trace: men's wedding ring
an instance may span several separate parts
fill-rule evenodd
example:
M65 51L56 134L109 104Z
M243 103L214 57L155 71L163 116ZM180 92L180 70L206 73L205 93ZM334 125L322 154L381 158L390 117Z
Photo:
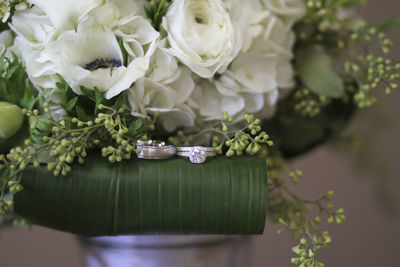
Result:
M138 153L138 158L145 159L164 159L169 158L175 156L177 151L175 146L167 145L165 142L152 140L147 140L149 141L137 141L136 146L141 150L139 154Z
M178 147L177 150L177 155L183 157L188 157L191 163L200 164L206 161L207 157L211 157L216 156L217 153L215 148L209 147L195 146L193 147Z

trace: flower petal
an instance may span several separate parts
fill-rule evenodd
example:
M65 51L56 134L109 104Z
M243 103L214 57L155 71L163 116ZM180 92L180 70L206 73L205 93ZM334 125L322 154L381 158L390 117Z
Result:
M65 30L74 29L82 18L89 12L94 8L103 4L104 0L40 0L28 0L33 4L41 8L49 17L51 21L56 28L60 30Z
M144 76L149 66L149 59L145 58L136 58L129 64L124 74L118 82L112 87L108 90L106 94L106 98L109 99L119 94L123 91L131 87L132 84L138 79Z

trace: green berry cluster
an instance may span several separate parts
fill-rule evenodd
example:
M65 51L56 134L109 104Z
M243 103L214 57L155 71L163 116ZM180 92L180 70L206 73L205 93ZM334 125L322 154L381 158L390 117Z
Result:
M27 0L4 0L0 2L0 18L2 23L5 23L10 19L11 15L14 11L15 10L21 10L26 9L26 8L31 6L31 4L29 4Z
M10 211L12 210L13 206L13 201L11 200L1 200L0 203L0 216L4 216L5 215Z
M363 108L370 107L376 103L376 98L373 94L373 89L381 88L385 88L385 92L389 94L395 89L399 88L400 76L400 63L379 55L376 51L378 48L385 55L390 53L390 49L393 45L392 41L386 37L385 33L381 32L376 27L369 27L364 23L357 26L350 35L346 47L351 51L349 60L346 61L344 67L346 74L354 78L357 83L357 89L352 86L347 88L353 96L354 102L359 108Z
M49 129L46 135L42 137L43 145L38 147L35 145L33 150L37 156L44 151L48 154L47 167L49 171L52 171L55 176L61 175L66 176L71 170L71 166L77 159L80 164L84 164L84 160L87 155L87 149L89 149L100 143L100 140L91 138L101 126L91 121L83 122L76 118L72 118L69 124L65 119L57 122L51 119L47 119L50 123L47 125ZM33 112L26 111L27 116L31 117L30 121L39 122L42 118L38 117L38 113L35 109ZM35 123L31 123L31 127L35 130L39 126ZM34 159L35 161L34 165L39 167L39 163L38 159Z
M332 190L328 192L320 198L312 201L305 200L290 190L284 178L287 171L288 164L278 151L272 149L265 152L263 156L267 157L268 171L269 201L268 213L271 220L278 223L282 226L277 231L278 235L285 231L289 231L294 239L298 240L299 244L292 249L297 256L292 259L292 263L301 266L324 266L317 258L319 250L326 247L331 241L329 233L320 229L321 218L326 218L325 223L331 223L335 222L339 224L345 220L344 209L334 209L334 205L330 202L334 194ZM300 178L303 177L303 172L296 168L292 168L288 173L289 178L294 184L298 183Z
M262 131L261 125L261 120L255 119L254 115L245 114L245 119L247 123L244 127L238 130L234 130L233 118L229 117L228 113L224 111L222 118L220 131L218 127L214 132L212 145L216 148L218 153L222 154L225 146L227 149L226 156L231 157L235 155L240 156L245 152L250 155L256 154L260 151L263 144L265 144L269 146L273 146L273 141L271 141L269 136L266 132Z
M154 122L150 117L144 122L140 119L135 119L122 108L116 109L100 104L96 107L104 113L98 113L94 119L85 121L75 117L68 117L56 122L49 113L47 116L40 114L38 110L22 110L29 120L31 137L25 141L24 146L19 146L11 149L7 155L0 155L0 185L1 189L0 204L0 213L8 213L12 207L12 202L6 201L5 197L6 191L15 194L24 189L20 183L23 171L29 166L40 167L41 164L46 164L48 170L56 176L61 175L66 176L72 169L72 165L76 162L83 164L89 150L96 149L102 150L102 154L111 162L119 162L125 159L130 159L132 153L136 152L133 143L140 138L146 138L148 130L154 129ZM44 103L44 111L49 112L49 103Z
M298 112L304 116L314 117L320 114L321 110L325 107L331 103L331 99L327 97L322 95L318 95L312 92L308 89L307 88L303 88L296 91L294 95L294 102L295 100L294 107L295 111Z
M306 14L302 20L297 24L296 29L299 41L308 43L310 42L323 43L326 47L334 43L335 43L336 37L346 31L353 22L354 18L352 17L345 19L338 19L338 13L351 6L357 6L365 3L365 0L306 0Z
M11 211L14 203L10 200L6 200L6 192L10 193L15 194L23 190L23 186L20 183L21 178L22 170L25 169L32 159L29 149L25 148L18 147L11 149L11 150L7 156L0 154L0 184L1 188L0 203L0 215L4 215Z
M134 150L134 146L130 142L132 141L126 137L129 131L128 127L123 123L121 117L118 115L124 113L125 109L121 108L116 112L117 116L113 116L116 114L110 113L112 114L99 113L95 121L97 123L103 123L105 128L113 140L115 141L116 145L115 147L111 145L102 148L102 155L107 158L111 163L118 162L125 160L131 159L132 155L131 155ZM113 110L103 105L98 105L100 110Z
M321 267L326 266L321 262L319 262L316 258L316 252L314 249L310 248L311 246L306 238L302 238L301 240L300 238L300 244L292 248L292 252L296 254L299 257L293 257L291 260L292 263L299 266L303 267L307 266L312 267ZM317 238L312 242L318 242L316 243L320 244L321 248L325 248L327 244L331 243L331 236L330 238L328 231L327 233L326 231L322 233L322 238Z
M371 94L373 89L380 87L384 87L387 94L390 94L391 92L399 87L400 75L400 63L396 63L389 59L385 59L382 57L375 57L371 54L364 56L360 56L355 60L346 62L345 67L345 71L355 76L359 82L358 89L354 93L354 102L361 108L370 107L376 102L376 98ZM351 90L355 88L347 88Z

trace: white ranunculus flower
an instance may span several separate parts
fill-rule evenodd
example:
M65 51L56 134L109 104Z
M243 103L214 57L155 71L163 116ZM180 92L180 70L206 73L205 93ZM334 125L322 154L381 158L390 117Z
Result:
M29 0L30 3L33 4L41 9L47 14L51 21L54 26L59 30L70 30L75 29L81 20L93 9L103 4L104 0Z
M262 21L272 13L265 9L262 3L258 0L248 0L244 1L238 0L223 0L231 13L235 14L235 18L239 16L238 14L245 16L247 25L246 25L244 42L241 49L244 53L250 48L253 38L257 37L262 31L263 27L261 24Z
M241 48L243 42L245 22L242 18L232 18L225 5L221 0L175 0L163 20L163 28L168 32L168 39L170 46L169 52L187 66L195 73L201 77L206 78L210 78L216 73L224 72L227 67L237 55Z

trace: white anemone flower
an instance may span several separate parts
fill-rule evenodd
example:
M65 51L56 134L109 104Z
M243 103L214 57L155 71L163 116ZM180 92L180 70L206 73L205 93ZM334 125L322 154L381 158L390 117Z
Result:
M80 86L84 86L91 89L96 88L103 92L106 92L106 97L111 98L119 94L130 87L137 79L144 76L149 66L149 58L145 56L135 58L126 66L123 65L123 54L114 33L101 27L86 27L76 31L67 31L61 34L55 42L49 45L44 53L49 61L54 61L58 72L67 82L76 93L81 94Z
M33 4L41 9L47 14L51 21L54 26L59 30L68 30L75 29L81 20L93 9L103 4L105 0L29 0L30 3Z

